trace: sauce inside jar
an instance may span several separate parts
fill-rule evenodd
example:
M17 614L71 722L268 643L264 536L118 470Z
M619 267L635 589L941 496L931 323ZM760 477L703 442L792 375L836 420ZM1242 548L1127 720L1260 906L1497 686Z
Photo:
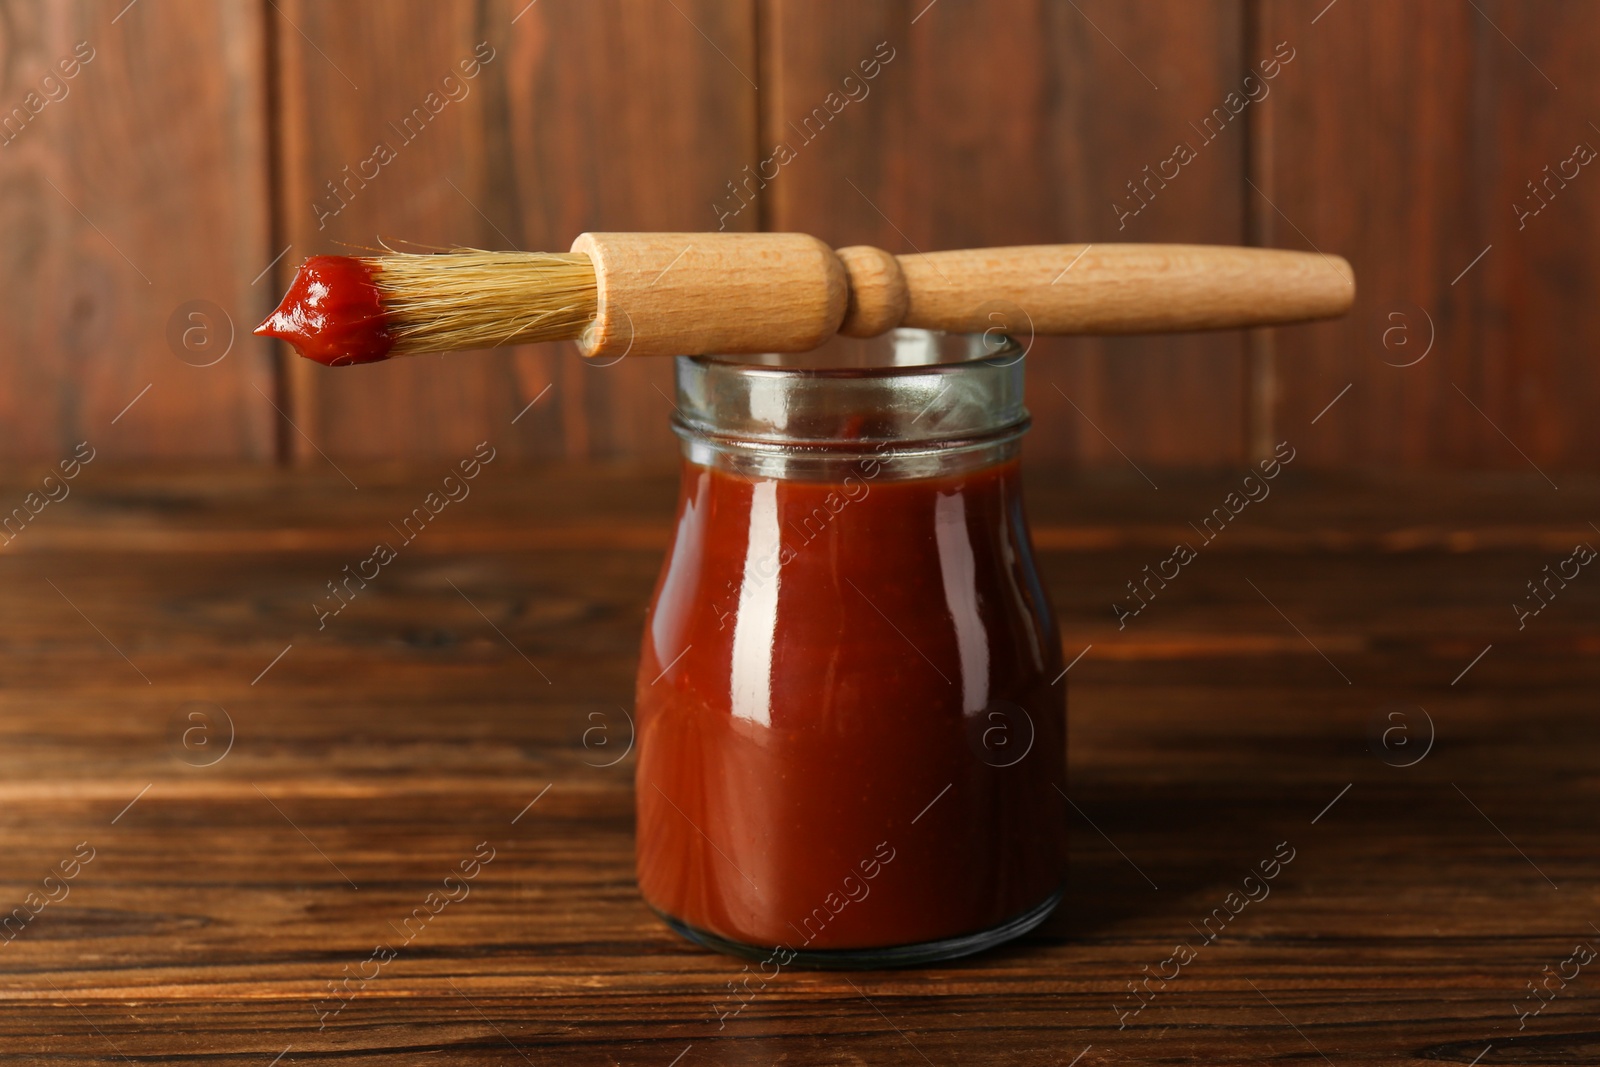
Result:
M994 462L966 462L953 472L909 477L893 446L863 447L819 478L753 475L692 453L683 466L676 535L659 581L645 636L638 685L638 877L648 903L676 923L736 944L815 952L924 944L989 931L1053 901L1064 875L1064 691L1059 637L1031 557L1013 442Z

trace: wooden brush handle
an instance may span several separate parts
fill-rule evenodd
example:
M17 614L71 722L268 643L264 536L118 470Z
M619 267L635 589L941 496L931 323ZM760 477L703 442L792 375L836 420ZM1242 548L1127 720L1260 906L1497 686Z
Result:
M977 334L998 327L1020 335L1143 333L1258 326L1332 317L1347 312L1354 298L1354 275L1345 259L1316 253L1220 246L1132 244L1022 246L896 256L864 245L832 251L815 238L797 234L651 233L585 233L571 247L590 256L595 268L598 297L596 321L579 344L588 356L793 352L815 348L837 332L864 338L901 326Z
M1354 299L1354 277L1349 264L1340 257L1273 249L1199 245L1107 244L1010 247L897 256L910 298L900 325L957 332L984 332L1005 317L1007 330L1045 334L1121 334L1249 327L1333 317L1348 311Z

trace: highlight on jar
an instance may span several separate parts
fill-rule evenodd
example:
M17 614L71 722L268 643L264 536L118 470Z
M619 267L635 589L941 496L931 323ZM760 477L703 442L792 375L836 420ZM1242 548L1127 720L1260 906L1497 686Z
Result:
M637 880L644 900L672 930L710 949L786 965L862 968L929 963L975 953L1025 934L1049 917L1069 876L1064 804L1067 699L1062 638L1035 564L1018 471L1029 420L1023 397L1029 343L1034 335L1157 332L1277 324L1343 315L1355 294L1350 266L1339 257L1274 250L1170 245L1054 245L897 255L861 246L834 250L804 234L581 234L567 254L457 252L307 260L283 303L259 329L334 367L400 355L570 339L592 360L673 354L681 476L674 531L646 617L635 691Z

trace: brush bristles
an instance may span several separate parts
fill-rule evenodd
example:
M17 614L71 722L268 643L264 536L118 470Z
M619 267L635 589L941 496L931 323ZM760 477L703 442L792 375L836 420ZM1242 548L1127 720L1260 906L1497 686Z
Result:
M492 252L462 249L438 254L400 253L363 259L379 289L395 354L439 352L578 338L595 318L597 303L595 272L588 255L533 252Z

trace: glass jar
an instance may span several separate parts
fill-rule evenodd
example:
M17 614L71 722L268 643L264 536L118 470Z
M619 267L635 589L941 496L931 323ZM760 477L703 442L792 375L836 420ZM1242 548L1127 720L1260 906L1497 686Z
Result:
M646 900L677 932L716 949L784 964L873 967L954 958L1018 936L1044 920L1059 899L1064 869L1065 694L1058 632L1034 563L1018 477L1019 440L1027 428L1021 352L987 338L901 330L867 342L838 340L813 358L834 370L697 357L677 359L677 430L684 454L676 530L649 611L638 678L637 853L639 886Z

